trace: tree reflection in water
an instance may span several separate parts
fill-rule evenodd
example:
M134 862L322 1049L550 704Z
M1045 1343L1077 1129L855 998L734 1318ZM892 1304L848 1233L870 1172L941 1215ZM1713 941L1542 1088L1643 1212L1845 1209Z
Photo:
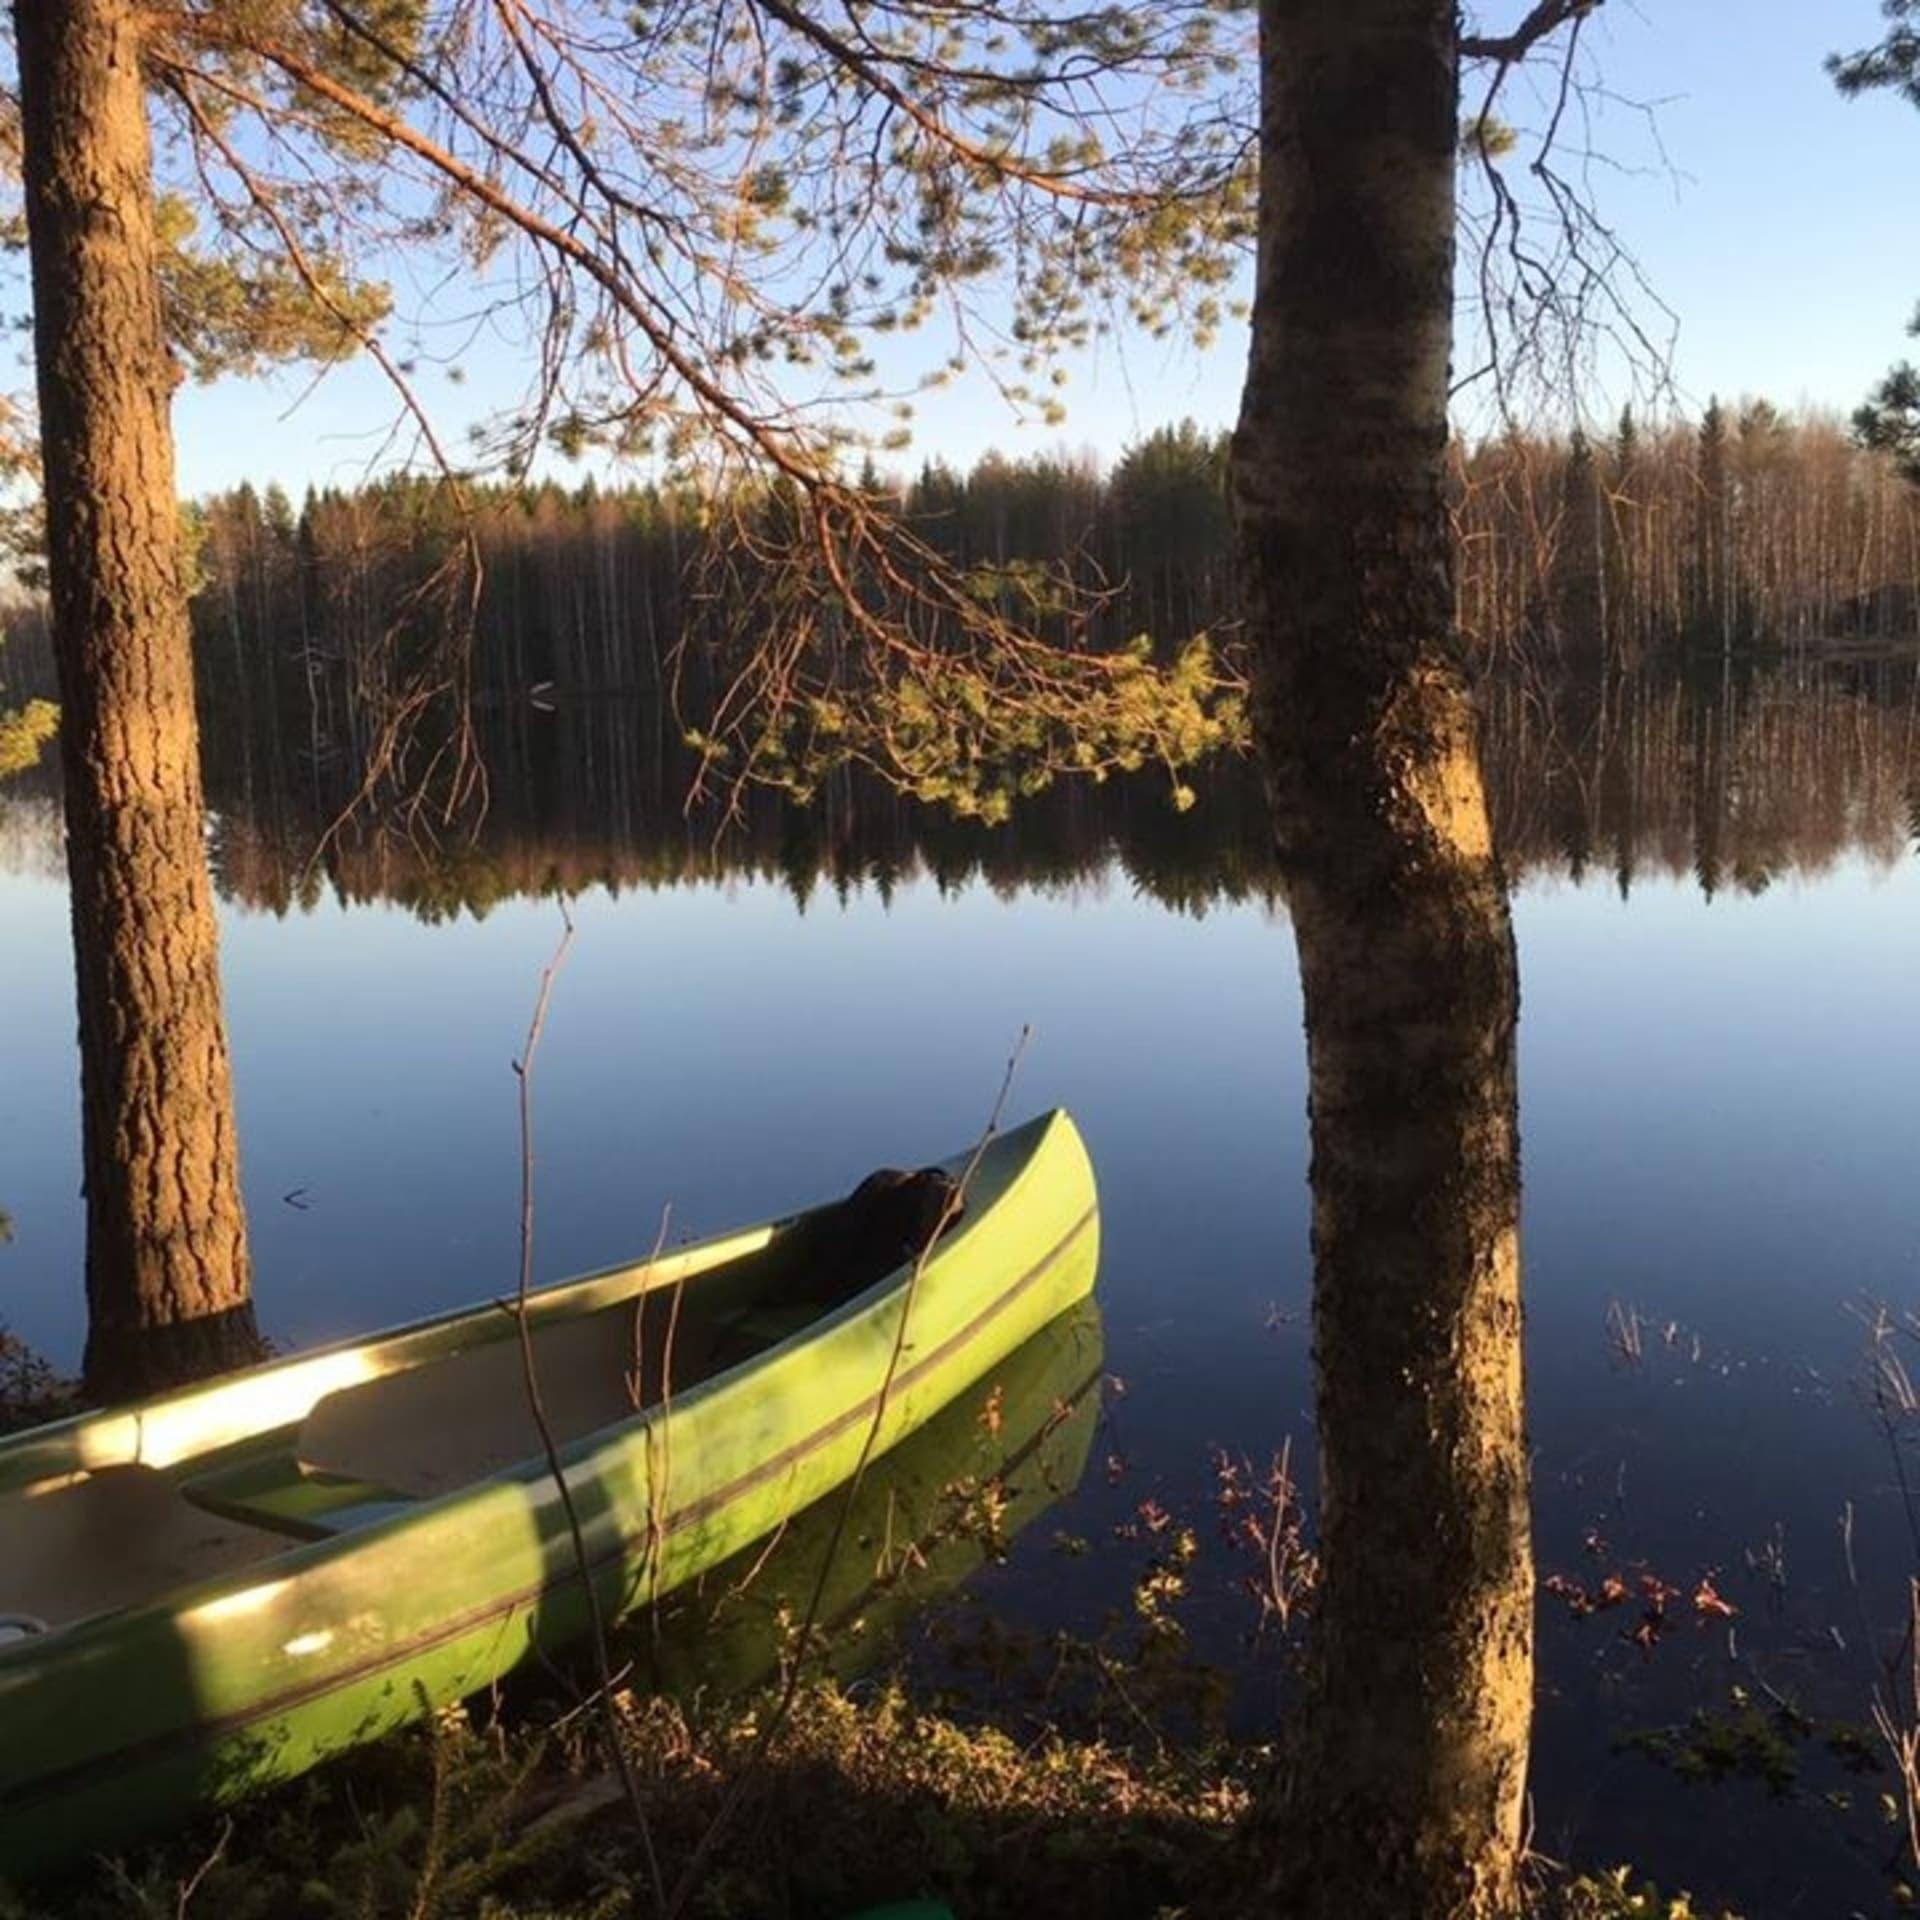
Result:
M1163 777L1056 787L1023 803L1004 827L983 827L910 802L849 771L832 777L805 808L771 792L747 792L732 822L684 806L694 764L652 702L607 700L552 709L491 707L482 717L491 799L480 822L427 838L356 822L314 850L354 797L359 769L345 749L314 759L305 735L269 706L209 727L207 769L216 883L227 902L280 915L325 898L395 904L429 920L486 909L504 899L606 887L617 892L739 877L779 879L803 906L820 890L892 889L922 876L949 890L980 880L998 891L1067 889L1115 876L1169 909L1194 914L1246 899L1281 905L1263 797L1250 763L1219 761L1199 775L1197 806L1176 812ZM1760 892L1781 876L1815 876L1849 855L1890 865L1920 838L1920 661L1836 655L1691 679L1665 671L1576 676L1492 675L1482 688L1491 799L1499 840L1514 878L1608 879L1625 897L1641 879L1694 876L1703 891ZM0 867L51 871L57 827L45 769L0 794Z

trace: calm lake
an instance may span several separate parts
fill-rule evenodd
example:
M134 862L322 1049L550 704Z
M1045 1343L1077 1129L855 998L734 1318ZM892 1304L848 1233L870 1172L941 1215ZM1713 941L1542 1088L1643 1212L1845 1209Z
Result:
M478 840L432 858L398 839L346 841L307 875L323 781L292 747L268 739L209 768L228 995L262 1323L284 1345L315 1343L513 1286L519 1169L513 1060L569 893L576 929L538 1061L538 1272L547 1278L645 1251L659 1233L695 1235L842 1192L872 1167L945 1155L979 1132L1021 1029L1031 1028L1008 1111L1071 1108L1102 1180L1105 1403L1083 1474L943 1611L1089 1635L1130 1597L1171 1516L1199 1541L1180 1611L1190 1652L1229 1670L1236 1730L1270 1720L1288 1664L1217 1524L1218 1453L1265 1463L1287 1438L1311 1484L1306 1141L1298 971L1250 780L1228 770L1181 816L1154 784L1050 794L998 831L950 824L847 784L803 815L757 800L732 839L683 817L649 717L614 709L514 716L491 762L494 804ZM1491 689L1491 751L1520 939L1530 1370L1540 1572L1591 1593L1615 1574L1635 1597L1581 1617L1563 1592L1543 1594L1534 1844L1557 1860L1616 1861L1764 1914L1887 1911L1898 1835L1840 1722L1863 1729L1920 1560L1910 1463L1875 1415L1867 1315L1920 1309L1920 690L1913 661L1824 658L1735 673ZM0 1320L62 1364L78 1358L82 1221L69 933L51 800L23 785L0 792L0 1198L14 1229L0 1256ZM1674 1588L1659 1634L1644 1631L1643 1576ZM1694 1605L1704 1579L1737 1613Z

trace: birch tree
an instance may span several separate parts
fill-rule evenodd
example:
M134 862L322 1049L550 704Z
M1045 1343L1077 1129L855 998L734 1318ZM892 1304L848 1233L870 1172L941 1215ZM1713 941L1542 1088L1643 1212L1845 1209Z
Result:
M1540 0L1509 34L1464 32L1454 0L1261 0L1259 248L1250 358L1230 470L1253 684L1252 712L1300 961L1308 1047L1316 1419L1321 1456L1323 1578L1311 1638L1309 1692L1266 1810L1271 1909L1304 1920L1461 1920L1516 1912L1532 1704L1533 1588L1523 1390L1514 940L1458 630L1447 484L1463 146L1492 188L1479 213L1483 329L1547 305L1543 325L1576 331L1614 299L1592 222L1553 188L1550 123L1533 177L1546 180L1556 256L1537 256L1497 164L1507 77L1556 36L1566 62L1592 0ZM1496 300L1487 235L1525 267Z

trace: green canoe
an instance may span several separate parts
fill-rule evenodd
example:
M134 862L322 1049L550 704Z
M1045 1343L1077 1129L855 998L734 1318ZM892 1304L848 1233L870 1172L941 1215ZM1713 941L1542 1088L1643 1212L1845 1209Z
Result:
M564 1511L525 1402L516 1315L492 1302L458 1314L262 1366L180 1394L35 1430L0 1443L0 1613L32 1624L0 1631L0 1878L26 1876L298 1772L477 1689L585 1631L587 1602ZM850 1293L831 1271L795 1274L791 1248L820 1245L804 1214L542 1290L528 1305L536 1368L602 1605L615 1616L690 1582L849 1479L878 1414L876 1453L910 1434L1092 1288L1099 1224L1092 1169L1072 1120L1056 1111L993 1140L974 1169L963 1212L919 1270L900 1268Z

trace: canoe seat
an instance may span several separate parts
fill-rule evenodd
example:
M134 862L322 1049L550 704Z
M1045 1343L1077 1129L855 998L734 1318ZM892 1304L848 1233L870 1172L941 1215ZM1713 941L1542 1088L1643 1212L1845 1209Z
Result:
M433 1498L540 1457L542 1439L527 1402L520 1342L510 1325L504 1334L449 1357L328 1394L310 1412L295 1443L299 1462L309 1472L358 1481L414 1498ZM535 1328L533 1339L536 1377L554 1439L563 1447L604 1427L634 1417L635 1303L627 1301ZM690 1313L676 1333L673 1386L680 1390L703 1374L707 1341ZM664 1313L656 1310L648 1318L642 1405L658 1398L659 1349L664 1345Z
M182 1484L186 1496L198 1506L255 1525L275 1529L297 1540L321 1539L368 1525L415 1504L413 1500L380 1485L303 1468L290 1446L193 1476Z
M54 1630L95 1614L115 1610L286 1551L290 1543L284 1535L209 1512L192 1503L168 1477L145 1465L123 1465L102 1469L52 1490L0 1498L0 1613L32 1615Z

